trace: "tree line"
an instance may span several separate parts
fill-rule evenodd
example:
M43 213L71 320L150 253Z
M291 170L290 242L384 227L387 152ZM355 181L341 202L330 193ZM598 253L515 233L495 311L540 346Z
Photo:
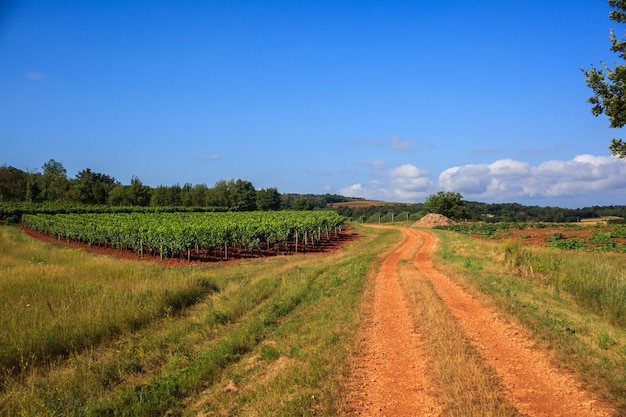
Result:
M124 185L111 176L84 168L73 178L68 178L67 172L61 162L51 159L42 166L42 172L26 172L10 166L0 166L0 202L62 202L88 204L105 204L117 206L179 206L220 207L236 211L275 210L280 208L280 195L276 188L265 188L257 190L250 181L240 179L220 180L212 187L202 184L191 184L167 186L161 185L155 188L143 184L138 177L133 176L129 185Z
M129 185L124 185L111 176L93 171L89 168L81 170L74 178L68 178L66 170L60 162L51 159L42 166L42 172L26 172L10 166L0 166L0 203L13 202L44 203L50 202L73 203L92 205L160 207L200 207L215 208L221 211L311 210L332 207L340 214L353 220L379 218L394 212L397 219L409 217L414 220L428 213L438 213L456 220L495 222L575 222L581 219L608 216L626 217L626 206L597 206L575 209L552 207L528 206L516 203L488 203L465 201L461 194L453 192L439 192L430 196L422 203L410 203L379 205L360 207L332 206L336 203L361 199L332 194L315 194L279 193L276 188L256 189L250 181L239 179L220 180L212 187L202 184L191 184L151 187L143 184L138 177L133 177Z
M488 203L469 201L464 200L460 193L452 192L439 192L428 197L424 203L406 204L389 204L366 207L358 207L342 206L336 207L338 213L353 220L379 219L392 217L402 222L408 216L410 220L421 217L429 213L435 213L443 215L457 221L480 221L489 223L506 222L575 222L585 219L612 216L626 219L626 206L596 206L572 209L549 206L528 206L517 203ZM392 212L396 216L388 216Z
M264 188L256 189L250 181L239 179L220 180L212 187L203 184L176 184L171 186L161 185L154 187L147 186L137 177L133 176L129 184L125 185L109 175L86 168L82 170L73 178L68 178L67 171L61 162L51 159L42 166L41 173L37 170L29 172L10 166L0 166L0 202L28 202L32 203L61 202L95 205L130 206L149 206L218 207L224 210L236 211L273 210L308 210L327 207L329 203L349 200L339 195L282 194L275 188Z

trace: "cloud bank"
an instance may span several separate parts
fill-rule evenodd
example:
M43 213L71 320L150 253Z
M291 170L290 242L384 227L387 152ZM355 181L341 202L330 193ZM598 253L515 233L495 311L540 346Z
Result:
M438 185L442 190L459 192L467 198L482 200L510 200L532 198L574 197L596 192L626 189L626 161L610 156L595 156L586 154L577 156L570 161L550 160L533 167L527 163L510 159L498 160L490 164L466 165L447 169L439 175Z
M366 184L357 183L343 188L337 192L342 195L367 199L391 201L416 201L429 195L432 187L428 172L411 164L404 164L378 174L378 178ZM381 169L384 165L380 161L376 161L376 164L369 164L373 167Z
M404 202L419 202L440 190L458 192L467 200L490 202L517 202L546 199L553 201L564 199L614 195L619 196L626 193L626 161L612 156L596 156L585 154L577 156L570 160L552 160L543 162L536 166L515 159L500 159L488 164L471 164L447 168L439 174L436 184L432 181L428 172L412 164L406 164L390 168L382 161L368 163L360 162L372 168L375 179L366 183L358 182L337 191L343 195L368 199ZM622 198L621 201L607 204L623 204ZM608 203L599 201L600 206Z

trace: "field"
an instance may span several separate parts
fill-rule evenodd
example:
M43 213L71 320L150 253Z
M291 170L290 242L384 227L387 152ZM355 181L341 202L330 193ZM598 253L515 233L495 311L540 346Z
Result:
M154 262L140 262L134 247L135 260L95 254L55 237L46 242L33 238L16 227L0 226L0 415L47 416L176 416L350 415L359 404L348 399L376 397L363 391L369 384L353 383L356 369L364 369L355 359L364 347L364 330L371 321L375 276L384 264L396 271L416 331L424 338L418 344L423 348L426 391L436 394L432 406L449 415L515 415L526 412L512 395L506 377L497 373L487 354L471 346L478 336L469 337L463 325L469 319L456 317L409 259L423 242L412 237L411 249L389 264L403 236L416 236L415 229L402 226L375 228L353 223L342 233L351 237L324 251L295 252L295 235L289 235L291 249L269 256L243 256L229 262L188 261L185 249L167 254L178 261L172 266L157 253L151 255ZM599 400L579 400L598 415L606 415L600 401L612 405L615 415L626 414L626 276L626 258L620 252L576 251L529 245L497 238L480 239L453 232L435 230L438 243L434 265L476 298L514 325L560 369L566 370ZM319 226L306 233L314 242L327 234Z
M447 226L438 226L437 229L454 231L470 235L476 238L504 241L515 241L536 246L541 246L582 251L607 252L626 252L626 225L611 225L604 222L589 222L556 224L548 223L463 223Z
M201 409L213 407L214 414L229 409L244 415L294 415L299 410L323 409L330 416L336 404L339 377L345 369L346 356L359 320L358 310L368 271L377 254L390 244L391 235L376 237L364 230L358 245L350 244L322 257L316 256L277 256L232 262L196 264L171 268L158 263L124 261L67 247L62 243L48 244L33 239L13 227L1 227L0 254L3 278L0 284L1 374L0 409L1 415L165 415L194 415Z
M321 247L323 239L326 245L338 238L345 225L346 219L333 211L321 211L299 212L290 211L278 212L186 213L45 214L25 214L22 218L23 224L29 229L68 242L75 242L87 245L115 249L121 251L133 250L140 257L158 255L161 260L173 257L184 258L188 261L215 258L228 259L229 253L266 255Z

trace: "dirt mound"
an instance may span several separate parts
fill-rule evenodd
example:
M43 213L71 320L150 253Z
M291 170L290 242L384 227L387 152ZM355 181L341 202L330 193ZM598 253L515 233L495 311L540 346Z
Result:
M452 220L447 217L440 214L429 213L413 224L413 226L424 227L431 227L455 224Z

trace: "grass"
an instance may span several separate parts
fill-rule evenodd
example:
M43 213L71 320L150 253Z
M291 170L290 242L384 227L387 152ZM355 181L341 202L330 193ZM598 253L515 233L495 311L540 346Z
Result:
M164 269L143 263L122 262L106 257L96 257L84 252L45 244L26 237L16 229L3 226L0 230L0 269L2 277L0 283L0 367L16 372L23 371L26 364L30 366L44 365L57 358L64 357L110 338L126 330L137 330L158 319L181 311L217 289L217 285L209 274L198 269Z
M622 255L611 253L566 252L548 248L534 248L516 243L481 241L449 232L437 231L440 241L437 261L440 268L446 269L483 298L494 304L512 319L521 322L545 346L551 348L560 365L580 374L586 384L615 406L620 414L626 414L626 336L624 319L626 304L626 282L625 278L626 258Z
M219 414L226 412L232 415L334 415L340 402L339 385L360 319L360 305L369 269L395 240L392 232L374 231L354 226L362 238L327 256L276 257L219 264L166 268L153 264L121 261L38 242L9 227L0 227L0 266L3 279L0 288L2 371L0 378L0 416L126 416Z
M10 227L0 227L0 416L177 416L216 415L249 416L337 415L341 407L341 382L348 371L347 362L361 319L362 305L369 274L375 272L382 257L398 240L398 231L352 226L362 237L332 254L265 258L226 263L166 268L155 264L121 261L39 242ZM561 364L583 375L586 382L626 415L626 338L623 321L624 260L620 254L570 253L551 249L534 249L490 241L482 242L450 232L439 231L439 267L448 269L478 294L530 329L541 343L552 348ZM426 280L422 280L406 258L398 269L419 330L424 336L424 346L431 354L431 373L449 415L515 415L491 369L482 361Z

